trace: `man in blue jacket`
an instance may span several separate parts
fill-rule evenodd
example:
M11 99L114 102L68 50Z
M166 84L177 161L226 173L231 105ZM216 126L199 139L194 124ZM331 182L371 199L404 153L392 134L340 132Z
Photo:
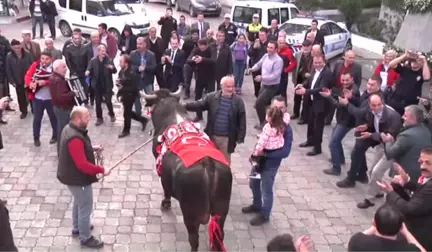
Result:
M252 204L246 207L242 208L242 212L246 214L249 213L257 213L257 216L250 221L250 225L256 226L261 225L269 221L270 216L273 203L273 191L275 178L282 160L288 157L290 153L293 140L293 132L291 127L289 124L284 135L285 142L284 146L280 149L272 151L266 151L264 154L265 158L263 171L262 171L260 180L256 179L250 179L250 186L253 196L253 200ZM277 96L272 99L271 106L282 108L285 112L287 108L286 99L281 96Z

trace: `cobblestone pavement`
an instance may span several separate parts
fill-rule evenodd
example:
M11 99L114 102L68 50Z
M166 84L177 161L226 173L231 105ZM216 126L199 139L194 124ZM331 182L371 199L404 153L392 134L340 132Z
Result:
M241 207L251 203L251 194L247 178L249 167L247 160L256 141L256 131L252 128L257 119L253 108L254 102L251 77L245 78L243 97L247 107L248 133L244 144L238 146L236 153L232 157L232 169L234 176L230 213L225 226L226 236L225 240L228 251L264 251L268 241L277 234L288 232L296 236L307 234L311 236L318 251L344 251L351 235L370 226L375 208L364 210L357 209L355 205L363 196L367 187L360 185L353 189L339 189L334 184L339 178L323 175L322 170L328 167L328 140L332 127L326 126L323 146L324 154L312 158L305 155L308 150L296 147L306 138L306 126L299 126L295 119L292 123L294 134L293 148L290 157L283 161L275 184L275 201L270 223L261 227L252 227L247 223L251 216L241 214ZM19 120L19 112L5 112L5 118L9 123L0 127L4 139L5 149L0 152L0 198L7 199L15 241L20 251L80 251L79 241L71 236L71 194L56 178L57 159L55 145L48 145L51 131L47 115L44 116L41 138L42 146L38 148L34 147L32 133L32 114L23 120ZM102 251L129 251L190 250L187 234L177 202L173 201L172 212L162 213L159 208L162 197L162 190L149 146L147 146L120 165L103 183L94 184L94 211L91 222L96 226L92 234L101 238L106 244ZM133 123L130 137L122 139L116 138L122 127L122 107L115 103L117 122L111 123L104 107L105 123L98 127L94 127L95 117L93 108L89 131L93 144L104 144L105 165L109 167L149 138L148 134L140 131L140 125ZM207 251L207 227L202 225L200 235L200 251ZM353 137L351 133L345 141L345 152L348 158L353 144ZM12 107L17 108L17 103L13 102ZM160 12L164 7L157 6ZM289 93L293 92L291 83ZM12 89L12 94L15 99L15 93Z

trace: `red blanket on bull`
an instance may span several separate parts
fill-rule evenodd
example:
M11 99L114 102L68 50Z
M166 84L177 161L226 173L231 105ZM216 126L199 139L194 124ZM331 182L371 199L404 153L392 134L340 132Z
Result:
M223 153L219 150L218 150L214 144L206 134L198 129L198 127L191 122L185 121L180 123L180 124L169 126L158 140L161 144L158 150L159 154L157 160L158 173L160 176L163 155L169 150L176 154L182 161L185 167L188 168L192 166L204 158L209 157L219 162L229 166L229 162Z

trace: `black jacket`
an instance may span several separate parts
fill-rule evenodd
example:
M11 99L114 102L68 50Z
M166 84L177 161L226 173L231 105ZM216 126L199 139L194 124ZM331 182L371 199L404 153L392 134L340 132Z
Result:
M155 43L153 43L149 38L148 41L148 49L153 52L156 58L156 61L158 65L159 66L161 62L161 58L165 50L164 47L164 41L160 38L156 38Z
M432 179L422 185L416 182L416 180L412 179L402 188L414 193L410 196L397 185L393 185L394 191L387 194L387 203L388 203L394 206L403 214L406 225L408 229L418 241L425 249L427 251L432 251L432 240L430 234L430 228L432 225Z
M6 251L13 252L18 251L18 250L14 243L13 234L11 228L9 214L9 212L6 206L6 201L0 200L0 228L1 232L0 239L0 251Z
M183 51L179 49L177 49L176 53L173 60L171 64L166 61L165 60L164 78L166 82L170 84L170 85L169 89L173 92L177 91L171 89L177 89L178 85L182 82L183 78L183 68L186 61L186 59ZM169 57L171 57L172 51L172 49L167 49L164 54L165 55Z
M215 52L214 54L212 50L209 46L205 51L201 51L197 46L192 52L187 61L187 63L191 65L196 67L196 80L201 82L204 81L213 82L214 84L215 76L215 69L216 57ZM201 56L202 58L202 62L198 64L195 63L192 59L193 56Z
M182 48L182 49L184 53L186 58L190 58L189 57L191 53L197 46L197 41L194 41L192 38L188 37L189 38L185 38L184 41Z
M131 26L126 25L123 30L121 35L118 41L118 49L120 50L121 54L128 54L128 55L134 50L136 50L137 46L137 36L133 34L132 29L129 27ZM126 30L129 31L130 35L129 36L129 41L127 46L126 44L127 36L126 38L125 33ZM122 50L124 46L126 50Z
M113 74L117 73L117 70L113 62L114 61L107 56L101 62L98 57L94 57L89 63L87 69L90 73L91 79L91 86L95 92L102 92L102 94L111 93L113 88ZM105 65L112 65L114 69L108 69ZM100 79L102 75L104 79Z
M350 113L349 112L346 106L339 104L337 98L331 96L329 97L328 97L332 103L337 109L336 114L336 118L337 124L339 124L349 128L352 128L356 126L356 117ZM349 103L356 107L360 105L360 93L355 83L353 83L350 89L352 92L352 97L349 101Z
M313 44L317 44L321 45L322 50L324 50L325 43L325 39L324 38L325 34L321 31L318 28L314 39ZM311 32L311 31L310 27L305 34L305 36L304 40L306 40L307 34Z
M76 46L76 45L72 43L67 46L65 50L65 54L64 54L66 62L71 74L75 74L79 77L84 77L87 66L87 59L88 61L85 45L81 44L80 46Z
M233 73L233 63L231 50L228 44L224 43L219 50L219 54L217 54L217 45L216 45L211 48L212 50L212 54L218 55L217 56L216 61L215 76L217 81L220 82L220 80L225 76L234 74Z
M29 4L29 8L28 9L31 17L33 17L34 13L35 5L35 0L30 0ZM47 15L47 8L46 3L41 0L40 1L40 8L41 12L43 15Z
M311 89L314 76L318 72L314 71L308 80L306 85L307 87L305 96L309 96L307 98L313 100L312 108L315 113L324 112L329 111L331 104L329 100L319 94L323 88L332 89L334 82L333 75L330 69L326 65L321 71L320 75L317 79L313 89Z
M73 41L71 37L70 39L69 39L65 42L63 46L62 51L63 56L65 56L66 50L67 47L71 44L72 44ZM83 37L82 38L82 45L87 45L88 43L92 43Z
M45 11L44 15L51 17L55 17L59 15L58 14L55 3L53 1L49 0L47 0L45 3Z
M356 106L352 105L354 104L348 103L347 106L348 112L356 117L356 125L360 125L361 123L359 121L363 115L369 111L369 105L368 100L370 95L375 94L373 93L369 93L366 91L362 93L360 97L359 104ZM380 90L376 93L378 94L382 94L381 90Z
M267 52L267 46L268 42L267 41L264 43L260 43L260 48L256 49L254 48L253 43L249 46L249 50L248 54L250 58L250 65L251 67L257 63Z
M161 36L164 40L168 40L171 36L171 32L173 31L177 31L177 21L175 18L171 17L166 18L166 17L162 16L158 22L159 25L161 25L161 30L160 34ZM165 41L165 43L168 43L170 41Z
M243 143L245 138L246 132L246 115L245 106L243 101L240 96L233 94L232 99L232 103L229 118L228 153L233 153L235 149L237 143ZM215 120L219 105L219 100L221 95L221 91L216 91L208 94L198 101L190 102L186 104L185 108L190 111L201 111L208 110L208 115L207 124L205 130L206 134L207 134L211 137L213 136Z
M118 90L117 95L118 96L122 96L125 94L135 94L135 96L138 92L138 88L139 76L135 73L133 72L131 68L127 68L129 69L124 69L120 70L118 77L119 83L122 87Z
M6 66L6 72L9 83L15 84L18 87L24 87L24 77L27 71L30 67L31 65L34 61L32 55L28 52L26 50L22 49L22 57L20 58L19 59L13 51L8 54L6 58L7 65Z
M80 171L71 157L68 145L72 139L81 139L84 143L84 150L88 161L95 164L95 158L91 141L88 135L88 131L77 127L70 122L62 131L59 147L59 153L57 175L58 180L63 184L67 185L76 186L86 186L98 181L96 175L92 175L86 174Z

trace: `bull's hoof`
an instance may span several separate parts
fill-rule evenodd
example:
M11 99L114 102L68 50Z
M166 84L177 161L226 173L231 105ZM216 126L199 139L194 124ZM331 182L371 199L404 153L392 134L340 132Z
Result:
M171 209L171 201L169 200L162 200L161 205L161 210L163 211L167 211Z

